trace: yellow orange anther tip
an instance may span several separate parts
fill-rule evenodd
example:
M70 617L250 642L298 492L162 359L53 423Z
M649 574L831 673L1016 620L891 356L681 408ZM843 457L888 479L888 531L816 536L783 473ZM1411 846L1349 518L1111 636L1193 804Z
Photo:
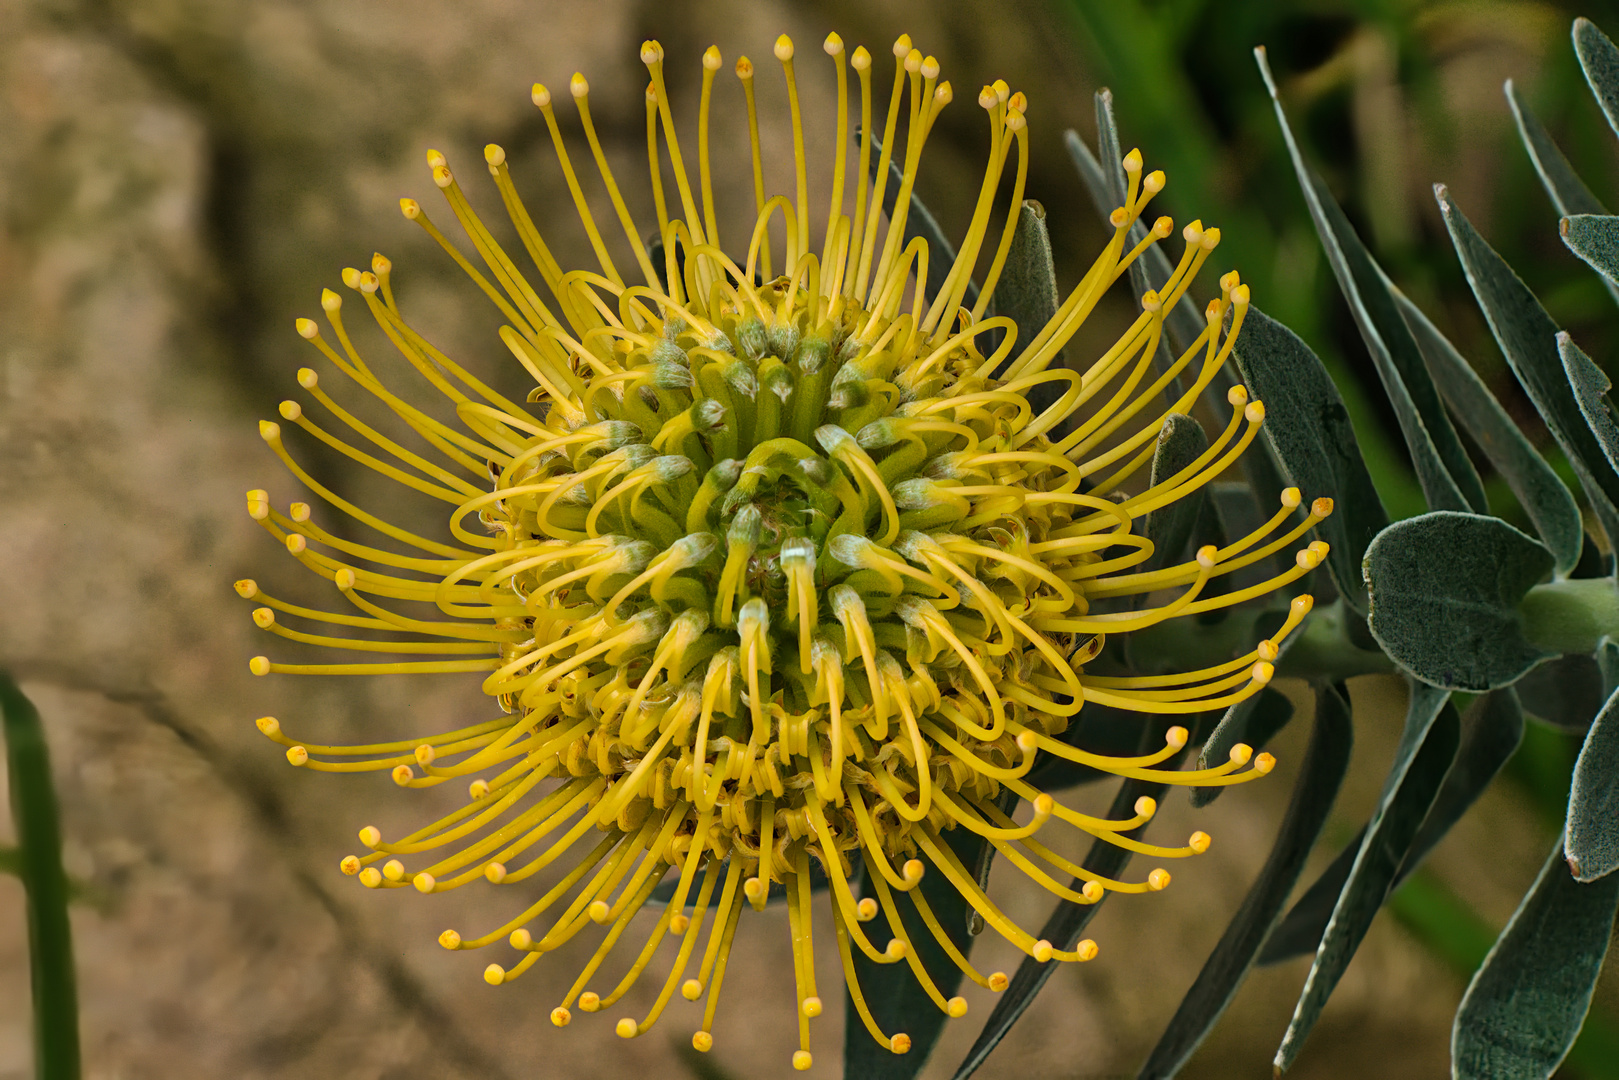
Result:
M1171 883L1171 875L1165 870L1161 868L1156 868L1148 875L1147 882L1148 888L1153 891L1162 891Z
M1293 608L1301 613L1306 613L1313 608L1313 595L1309 594L1303 594L1294 598L1291 604Z
M261 628L267 628L275 623L275 614L272 609L265 607L256 608L252 613L253 622Z
M1082 895L1089 901L1093 903L1101 900L1105 894L1105 889L1098 881L1087 881L1081 890Z
M891 938L884 950L886 956L895 960L902 959L907 955L908 951L906 944L903 940L896 938Z
M1256 654L1259 659L1272 664L1279 656L1279 647L1269 639L1260 641L1256 647Z
M1227 393L1228 403L1234 406L1246 404L1249 398L1249 393L1246 387L1238 385L1230 388Z
M1247 743L1237 743L1229 753L1229 760L1236 765L1244 765L1249 761L1253 753L1252 749Z
M998 993L1003 992L1009 984L1009 977L1003 972L994 972L988 976L987 981L990 991Z
M913 858L907 861L902 869L902 877L909 882L919 882L925 874L925 865L918 859Z
M864 45L856 47L850 59L851 66L857 71L863 72L869 69L871 61L871 55Z
M381 833L377 827L368 825L359 830L358 837L359 841L368 848L374 848L381 843Z
M655 40L648 40L642 43L640 51L640 58L644 64L651 65L658 63L663 59L664 51L660 43Z
M751 61L745 56L739 58L735 65L734 69L739 79L747 80L752 78L754 71Z
M1259 401L1252 401L1246 407L1244 411L1244 417L1250 423L1260 423L1265 419L1266 411L1263 402Z
M434 169L432 174L435 185L441 189L446 189L454 183L453 173L446 167L442 166Z
M492 986L498 986L503 983L505 976L504 968L498 964L490 964L485 969L483 975L485 982Z
M500 884L504 879L507 873L505 866L498 862L491 862L484 868L484 875L487 881L493 884Z
M447 929L438 936L438 943L445 949L451 951L459 950L462 940L461 935L456 931L452 929Z
M890 1038L890 1049L893 1053L900 1054L905 1054L911 1049L912 1041L909 1035L904 1033L897 1033Z
M1219 244L1221 236L1221 230L1217 227L1212 227L1204 231L1200 239L1201 246L1206 250L1212 250Z
M272 738L281 732L280 723L273 717L266 716L258 718L255 722L255 725L260 732L265 735Z
M305 339L312 340L319 336L319 327L313 320L306 318L299 318L295 320L295 331Z
M611 912L610 906L604 900L596 900L590 904L587 910L590 918L599 925L607 921Z
M288 748L286 752L286 757L290 764L296 767L304 766L309 761L309 754L306 748L300 745Z
M396 784L403 786L407 785L415 778L414 772L410 766L401 764L392 771L392 777Z
M1094 959L1099 952L1099 948L1093 939L1083 939L1076 947L1076 952L1081 961L1088 961Z
M586 98L589 92L589 84L583 73L576 72L571 76L569 84L570 93L577 101Z
M1245 306L1250 302L1251 292L1248 285L1243 284L1238 286L1231 291L1231 299L1233 303L1239 306Z
M278 438L280 433L280 429L279 425L271 421L261 421L259 423L259 431L261 438L268 442L272 442Z
M518 928L509 935L508 942L512 948L522 951L526 951L530 949L533 943L532 933L527 928Z
M1318 518L1325 518L1331 515L1335 505L1334 500L1329 497L1319 497L1312 502L1311 509L1311 513Z
M358 874L358 881L367 889L374 889L380 887L384 879L381 872L375 867L367 867Z
M433 746L425 743L415 747L414 756L419 764L425 768L433 763L436 758L436 752Z
M912 50L912 41L908 34L902 34L897 38L892 47L892 53L897 58L902 58L907 56Z
M436 880L432 874L425 872L419 872L412 879L412 884L420 893L427 894L433 892L436 884Z
M766 884L760 877L755 876L746 879L743 886L745 896L751 901L757 901L764 896L768 888Z
M1035 753L1038 748L1038 739L1031 731L1023 731L1016 737L1015 742L1021 752L1025 754Z
M1157 805L1156 800L1149 796L1144 795L1137 799L1134 805L1136 815L1145 819L1149 819L1156 813Z
M631 1018L626 1017L620 1019L615 1026L615 1032L619 1037L627 1039L635 1037L639 1032L638 1022Z
M586 991L580 995L578 1002L579 1006L583 1011L590 1012L594 1012L600 1010L601 1004L599 995L592 991Z
M1291 509L1300 505L1302 501L1302 495L1300 491L1297 487L1289 487L1282 492L1280 498L1281 503L1284 507Z
M379 252L374 252L372 260L372 270L377 274L381 275L391 272L392 262Z
M821 1000L818 996L811 996L803 999L801 1003L801 1009L804 1015L811 1018L818 1017L823 1012L823 1004Z
M1200 567L1211 569L1216 565L1216 557L1219 549L1212 545L1206 545L1198 550L1196 554L1196 560Z
M697 1031L692 1038L692 1045L694 1049L700 1052L707 1053L712 1049L713 1043L712 1035L708 1032L704 1031Z
M264 676L269 674L271 670L271 664L268 658L264 656L254 656L249 663L250 672L256 676Z
M1261 686L1268 684L1274 676L1274 667L1270 662L1260 661L1253 666L1251 673L1252 681Z
M1168 730L1165 737L1166 745L1178 749L1186 745L1189 738L1189 730L1183 726L1175 725Z
M487 796L490 790L490 786L486 780L480 778L472 781L469 785L469 797L473 800L481 799Z
M782 34L777 39L773 47L773 51L777 59L785 63L793 58L795 51L793 43L788 35Z
M1155 170L1144 178L1142 182L1143 190L1149 194L1156 194L1166 186L1167 179L1165 173L1160 170Z
M702 58L704 69L711 72L717 72L723 65L722 55L717 46L711 45L705 51Z
M506 153L500 145L491 143L484 148L484 156L487 164L492 168L500 167L506 161Z
M806 1071L811 1068L813 1061L812 1055L809 1051L800 1049L794 1052L792 1059L792 1067L798 1071Z
M1034 812L1037 817L1049 817L1054 809L1055 801L1052 796L1046 793L1041 793L1034 799L1032 804Z
M1054 947L1050 941L1042 939L1034 944L1031 954L1036 961L1042 963L1050 962L1054 954Z
M865 923L875 918L879 911L878 902L873 898L867 897L861 899L856 906L857 919Z
M684 998L690 1001L695 1001L701 996L703 987L701 983L695 979L686 979L681 986L681 993Z
M993 87L989 85L985 85L981 90L978 100L978 104L983 108L987 110L995 107L999 103L999 99Z
M1143 166L1143 156L1138 148L1133 148L1122 158L1121 165L1127 173L1139 171Z
M1130 218L1128 212L1122 207L1117 207L1109 214L1109 222L1112 227L1117 228L1122 228L1129 222Z
M334 583L339 590L347 592L354 589L357 582L356 572L346 567L337 571L334 575Z
M1203 233L1203 229L1200 221L1194 221L1184 226L1182 230L1183 239L1189 244L1196 244L1201 240Z
M1274 769L1276 762L1275 756L1267 752L1259 755L1254 759L1253 768L1254 772L1263 775L1267 774Z
M341 872L346 876L354 876L358 874L361 868L361 864L359 858L353 855L348 855L341 860L339 866Z
M346 287L357 290L359 288L361 273L357 268L348 267L341 270L341 278Z
M1208 850L1211 844L1211 837L1207 833L1200 830L1193 833L1188 840L1188 847L1197 854L1203 854Z
M823 49L828 55L833 56L841 54L844 50L844 44L840 36L836 32L832 32L827 35L823 42Z
M436 149L428 148L425 152L425 159L430 168L444 167L447 163L447 159L444 154Z
M558 1007L553 1009L550 1015L550 1019L554 1026L559 1027L566 1027L571 1021L571 1013L566 1007Z
M940 65L935 57L928 55L922 61L920 67L920 71L924 78L931 79L936 79L940 72Z
M1153 234L1160 239L1168 237L1173 231L1174 226L1173 219L1168 216L1162 216L1155 220L1152 230Z
M317 373L313 369L307 368L300 368L296 374L296 378L301 387L307 389L312 389L316 387L319 381Z
M959 1018L966 1015L968 1011L968 1004L965 998L957 996L950 998L946 1004L946 1014L952 1018Z
M416 220L419 216L421 212L420 206L418 202L412 198L404 197L399 200L402 215L409 220Z
M308 542L306 537L300 534L293 534L286 537L286 546L288 551L295 556L303 553L307 548Z
M396 859L392 859L385 863L382 869L383 876L389 880L395 882L399 881L403 878L405 871L403 863Z

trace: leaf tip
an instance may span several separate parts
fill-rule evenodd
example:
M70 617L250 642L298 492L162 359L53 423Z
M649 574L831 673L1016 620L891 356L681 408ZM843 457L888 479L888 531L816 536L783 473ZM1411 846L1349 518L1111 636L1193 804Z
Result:
M1566 239L1569 235L1570 221L1568 217L1562 217L1559 221L1559 232L1560 236Z

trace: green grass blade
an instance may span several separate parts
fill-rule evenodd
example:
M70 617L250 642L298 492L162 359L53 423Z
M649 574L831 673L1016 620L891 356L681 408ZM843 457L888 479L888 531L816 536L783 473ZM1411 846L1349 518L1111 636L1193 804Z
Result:
M75 975L68 911L69 891L61 860L61 837L47 749L37 710L6 673L0 671L0 712L3 718L12 811L19 842L19 865L26 892L33 993L36 1075L41 1080L76 1080L81 1075Z

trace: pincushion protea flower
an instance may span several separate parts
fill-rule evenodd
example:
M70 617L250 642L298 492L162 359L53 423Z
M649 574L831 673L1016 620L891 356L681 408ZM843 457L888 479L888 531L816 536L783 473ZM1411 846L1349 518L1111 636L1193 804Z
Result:
M824 876L848 993L874 1038L902 1054L910 1037L880 1030L863 998L852 957L908 966L942 1011L960 1017L967 1003L938 991L895 909L895 892L910 892L928 929L970 979L999 991L1007 976L976 971L915 888L926 873L944 875L988 925L1037 961L1088 961L1098 950L1089 939L1068 952L1036 939L992 903L941 834L970 829L1052 893L1078 904L1167 885L1163 868L1136 882L1099 878L1039 842L1052 819L1140 853L1171 859L1207 850L1206 833L1166 848L1123 836L1154 813L1150 798L1126 821L1075 813L1024 779L1041 753L1166 784L1227 785L1265 774L1274 760L1241 747L1214 769L1165 768L1189 737L1175 726L1161 751L1127 759L1090 754L1058 738L1089 701L1143 713L1191 714L1232 705L1268 682L1279 644L1311 606L1302 595L1277 633L1230 663L1179 675L1106 679L1082 673L1111 636L1239 602L1294 581L1319 563L1325 544L1304 546L1287 573L1251 588L1204 597L1208 582L1295 543L1331 509L1322 499L1291 529L1296 489L1260 531L1185 564L1141 573L1153 545L1131 528L1143 515L1191 495L1234 462L1255 437L1264 409L1234 388L1230 424L1193 464L1151 485L1135 484L1165 413L1186 410L1229 357L1249 291L1228 273L1200 338L1163 374L1151 368L1164 320L1218 244L1219 230L1187 225L1178 268L1125 334L1083 373L1051 366L1106 291L1145 248L1173 232L1164 217L1131 249L1126 235L1165 182L1132 152L1110 242L1049 323L1024 342L1011 318L986 316L1022 207L1028 152L1024 98L999 82L979 95L990 126L989 162L971 223L941 288L927 296L929 244L905 237L907 209L929 128L952 95L935 62L900 38L881 144L873 140L872 58L827 38L838 86L837 145L824 243L814 251L792 43L776 42L791 105L796 191L765 198L750 63L735 65L748 103L758 221L735 262L718 239L708 143L709 102L721 55L706 52L694 185L671 118L659 45L646 43L648 145L660 244L644 245L593 129L583 76L569 85L586 139L641 279L626 280L589 209L545 87L533 88L600 270L562 270L516 191L499 146L484 157L543 287L536 288L470 208L443 154L428 153L433 176L476 255L469 259L412 199L401 203L506 317L500 338L536 384L523 403L507 399L422 338L394 302L387 258L342 275L399 355L450 402L453 422L410 404L384 366L362 357L345 326L338 293L321 298L335 343L307 318L296 327L347 384L377 399L410 428L413 450L345 410L310 368L297 378L346 436L285 401L282 416L327 445L450 509L447 540L418 536L351 503L303 470L269 421L260 432L290 471L331 508L392 541L376 547L319 527L305 503L277 512L262 489L248 493L249 513L348 603L341 613L292 605L239 581L259 627L294 642L420 658L317 665L251 660L253 673L478 672L500 715L438 736L358 746L314 745L259 720L295 766L331 772L388 771L406 789L470 780L469 803L417 832L389 839L369 825L341 869L368 888L498 886L517 895L511 921L473 936L447 929L439 942L453 951L507 942L519 959L486 967L487 982L508 983L579 932L606 928L601 946L550 1016L557 1025L617 1003L671 936L676 955L650 1012L617 1021L626 1038L648 1030L675 993L707 1003L693 1045L706 1051L738 916L784 890L794 945L802 1069L810 1065L808 1021L820 1013L811 928L812 870ZM600 969L667 874L676 884L625 975L598 982ZM860 79L858 166L849 163L848 68ZM282 625L283 621L385 631L393 640L319 634ZM894 219L881 229L890 153L901 145ZM1015 152L1016 176L1003 226L992 231L1000 182ZM1033 805L1023 825L1000 807L1004 790ZM775 275L770 222L779 213L785 258ZM1060 395L1036 414L1028 392L1046 383ZM552 863L569 870L547 889L529 883ZM975 304L965 300L979 262L989 265ZM1178 397L1165 393L1183 370L1191 383Z

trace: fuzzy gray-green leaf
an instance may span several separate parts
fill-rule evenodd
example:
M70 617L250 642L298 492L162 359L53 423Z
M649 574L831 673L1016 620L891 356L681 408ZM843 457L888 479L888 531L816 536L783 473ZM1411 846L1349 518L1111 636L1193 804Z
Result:
M1405 727L1382 796L1333 911L1291 1021L1273 1062L1278 1075L1292 1065L1389 892L1400 866L1455 757L1459 738L1459 718L1446 693L1413 682Z
M1609 38L1588 19L1578 17L1573 23L1571 34L1576 53L1590 88L1615 132L1619 134L1619 50Z
M1580 411L1613 468L1619 471L1619 429L1612 406L1607 397L1612 384L1606 375L1572 340L1566 332L1560 332L1557 337L1558 351Z
M1161 568L1179 560L1190 538L1199 513L1206 501L1200 491L1196 497L1181 499L1149 513L1142 527L1142 535L1154 545L1153 552L1139 568L1144 572ZM1155 446L1150 483L1157 485L1191 466L1209 447L1208 438L1201 425L1191 417L1178 413L1167 413L1164 418Z
M1220 1017L1241 984L1299 876L1334 803L1349 761L1354 734L1348 704L1336 691L1324 685L1318 689L1314 733L1271 853L1249 892L1138 1075L1138 1080L1166 1080L1177 1072Z
M1522 742L1524 716L1514 688L1505 688L1480 698L1465 716L1462 738L1454 761L1420 828L1405 853L1389 889L1391 893L1474 804ZM1268 939L1258 963L1269 965L1316 951L1362 845L1366 830L1364 826L1295 904Z
M1564 861L1563 841L1560 837L1538 878L1472 980L1458 1010L1452 1035L1453 1076L1460 1080L1541 1080L1552 1075L1569 1051L1583 1024L1609 943L1619 898L1619 873L1591 883L1576 882Z
M1482 484L1446 413L1416 344L1397 307L1388 282L1325 185L1307 166L1287 121L1264 50L1255 49L1255 55L1319 239L1392 406L1430 508L1485 512L1487 507Z
M1513 81L1509 79L1504 83L1504 92L1517 124L1521 139L1542 182L1560 215L1587 214L1607 214L1606 209L1580 178L1549 134L1519 95Z
M1318 357L1290 330L1251 304L1233 352L1249 390L1267 406L1266 421L1261 431L1275 457L1307 501L1324 495L1335 499L1335 512L1316 528L1330 547L1326 562L1339 591L1356 613L1365 614L1368 594L1361 573L1361 561L1371 541L1389 521L1361 455L1344 402Z
M1619 691L1605 703L1589 728L1575 767L1568 803L1566 851L1569 866L1579 881L1588 882L1607 876L1619 867Z
M1557 326L1524 283L1478 233L1451 200L1443 185L1435 186L1436 197L1470 285L1505 358L1571 464L1609 541L1619 540L1619 475L1606 465L1605 457L1581 414L1563 368L1556 346Z
M1452 411L1518 499L1543 542L1554 554L1558 573L1567 573L1578 561L1583 544L1584 528L1577 503L1562 481L1532 445L1472 367L1417 306L1396 290L1394 296L1428 367Z
M1024 202L1001 275L996 284L993 299L995 315L1011 317L1017 327L1015 344L1007 362L1026 346L1055 315L1060 301L1044 208L1033 200ZM1026 393L1032 407L1038 415L1056 402L1066 387L1065 383L1052 381L1037 384ZM1060 350L1050 366L1055 368L1063 367Z
M1552 570L1553 558L1542 545L1496 517L1440 511L1401 521L1384 530L1367 550L1365 565L1371 603L1367 625L1388 656L1424 682L1451 690L1481 691L1511 684L1534 665L1555 655L1528 642L1523 635L1518 605L1525 593Z
M1565 245L1576 255L1601 274L1610 287L1619 283L1619 217L1603 214L1575 214L1562 218L1559 224L1560 235Z

